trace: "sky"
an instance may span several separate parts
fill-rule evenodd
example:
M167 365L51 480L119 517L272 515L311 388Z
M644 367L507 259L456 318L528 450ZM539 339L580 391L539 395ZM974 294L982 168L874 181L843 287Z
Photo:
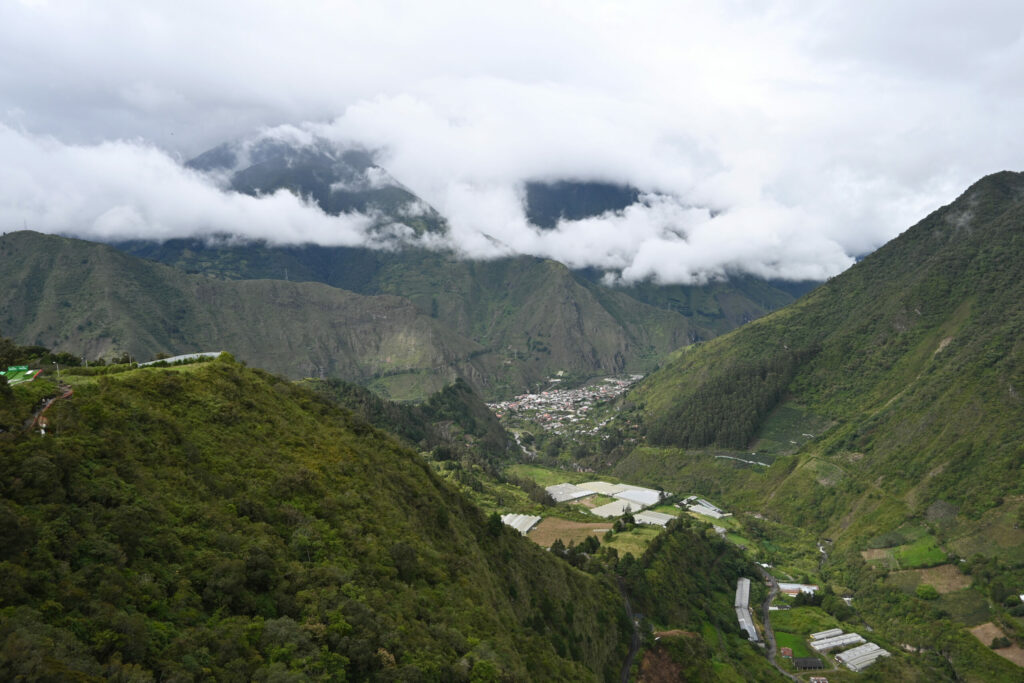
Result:
M0 230L30 229L107 240L233 233L283 243L374 245L373 216L328 216L310 202L283 192L261 197L240 196L182 164L220 142L286 133L372 148L388 173L447 217L450 234L436 243L477 259L521 252L607 270L609 280L695 283L739 273L796 280L829 278L951 200L986 173L1024 169L1024 2L1008 1L685 1L345 2L0 0ZM523 184L560 178L630 184L643 192L644 201L622 212L539 230L525 220Z

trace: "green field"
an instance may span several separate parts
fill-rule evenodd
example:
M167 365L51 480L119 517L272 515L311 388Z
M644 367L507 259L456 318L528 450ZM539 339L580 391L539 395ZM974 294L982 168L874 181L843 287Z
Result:
M948 612L953 620L971 627L987 622L992 618L987 598L979 591L975 589L965 589L940 596L935 602L935 606L939 609Z
M946 553L940 549L934 536L926 534L910 544L895 548L893 552L901 567L906 568L920 568L934 566L945 563L947 559Z
M798 635L785 632L776 631L774 632L778 648L787 647L792 649L794 657L811 657L812 653L803 636ZM774 616L777 612L773 614L772 618L774 621Z
M514 476L531 480L543 487L564 483L578 483L593 480L593 475L527 464L517 464L510 467L505 471Z
M797 607L790 610L783 610L772 612L771 621L774 629L788 633L800 634L804 635L837 627L840 625L836 619L817 607Z
M612 540L602 543L616 549L622 558L627 552L632 553L634 557L640 557L646 550L651 541L664 531L660 528L643 527L639 526L631 530L614 534Z

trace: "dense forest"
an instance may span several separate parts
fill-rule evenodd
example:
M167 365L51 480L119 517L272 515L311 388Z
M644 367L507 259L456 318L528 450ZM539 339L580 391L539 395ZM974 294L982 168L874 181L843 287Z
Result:
M56 401L47 414L52 429L45 437L15 429L0 435L0 507L3 552L0 564L0 678L191 680L201 676L229 680L459 680L500 678L577 680L603 677L621 665L626 635L618 594L611 580L581 573L483 514L468 500L440 481L421 457L351 413L303 388L224 358L220 361L176 368L149 368L73 378L74 396ZM44 396L58 393L51 380L41 379L3 394L4 407L22 422Z

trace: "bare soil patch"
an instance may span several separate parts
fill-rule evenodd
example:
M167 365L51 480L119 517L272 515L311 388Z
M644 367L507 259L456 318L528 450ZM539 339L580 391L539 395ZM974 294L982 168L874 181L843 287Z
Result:
M984 646L989 647L994 639L998 637L1006 637L1001 629L993 623L990 622L973 628L969 630ZM1024 649L1016 645L1012 645L1009 647L992 650L997 654L1018 665L1024 667Z
M572 541L578 544L589 536L602 536L604 532L610 530L612 525L608 522L590 523L575 522L554 517L547 517L540 522L527 536L539 545L546 548L551 546L555 540L561 538L566 546Z
M941 594L946 594L969 587L971 583L971 578L963 574L953 565L948 564L931 568L915 570L904 570L909 574L917 574L921 584L927 584L932 586ZM903 571L895 573L903 574Z
M678 629L673 629L675 630L659 631L654 632L655 637L699 637L697 633Z
M645 653L640 668L639 683L673 683L682 680L682 669L681 665L672 660L669 654L660 648L654 648Z
M863 558L867 562L889 559L889 549L869 549L869 550L860 551Z

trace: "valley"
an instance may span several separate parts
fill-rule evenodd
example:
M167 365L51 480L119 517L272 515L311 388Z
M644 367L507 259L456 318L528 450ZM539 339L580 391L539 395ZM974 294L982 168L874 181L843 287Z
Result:
M214 277L142 260L110 247L24 232L0 237L10 291L0 307L7 320L33 320L32 346L3 340L0 364L10 368L0 385L4 542L1 638L8 649L0 671L84 672L89 676L191 677L239 670L252 678L287 672L330 679L331 671L366 678L610 680L628 663L627 678L650 682L661 672L701 680L972 680L1017 681L1024 634L1024 493L1020 489L1021 293L1019 264L1024 175L991 176L860 263L783 309L675 351L633 373L631 361L586 369L560 355L573 344L530 331L525 348L502 351L510 382L495 379L485 336L464 336L441 316L394 294L347 292L325 283ZM90 323L112 339L179 337L188 348L227 348L307 364L309 358L228 323L247 318L281 339L324 324L318 340L349 340L325 352L325 366L289 379L246 367L229 354L163 367L139 367L127 351L115 363L84 365L73 349L90 342ZM603 302L579 332L601 357L586 327L623 304L554 263L525 264L557 277L544 287ZM508 318L561 316L535 304L534 293L505 309ZM56 660L39 660L40 637L65 643ZM161 330L175 320L192 321L208 336ZM439 344L424 364L412 330ZM750 580L744 607L736 604L741 579ZM225 313L212 318L193 302L207 302ZM111 303L136 313L103 318ZM962 233L964 206L970 208L973 231ZM342 361L361 385L338 378ZM629 304L656 317L681 314ZM511 260L486 272L519 272ZM67 342L48 350L48 333ZM36 286L35 298L11 294Z

